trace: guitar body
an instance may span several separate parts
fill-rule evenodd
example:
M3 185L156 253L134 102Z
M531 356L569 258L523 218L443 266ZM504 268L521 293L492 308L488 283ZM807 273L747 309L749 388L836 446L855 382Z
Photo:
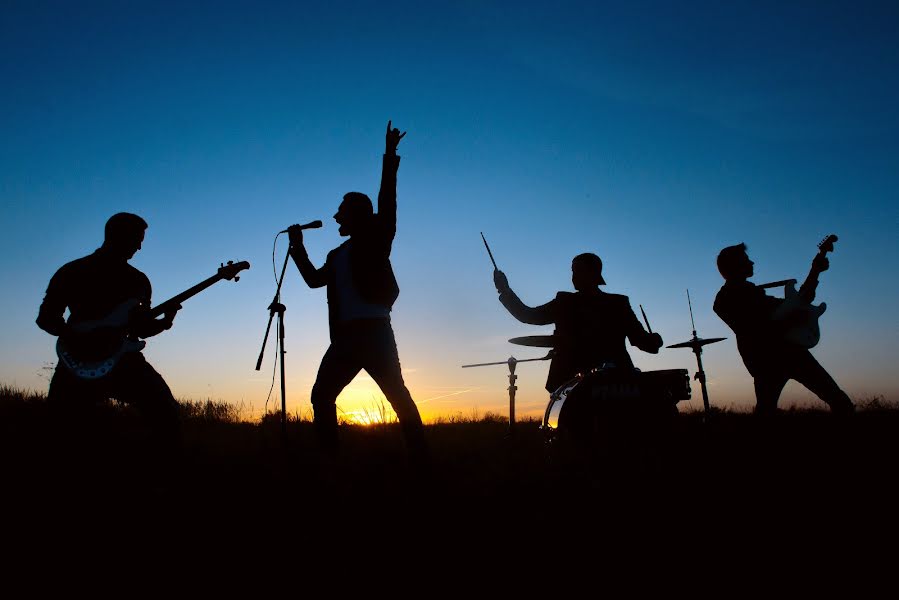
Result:
M102 319L72 323L73 335L58 338L56 346L56 351L61 363L65 365L73 374L83 379L98 379L107 375L118 362L123 354L142 350L147 343L128 337L128 327L140 302L136 299L130 299L120 304Z
M785 285L785 296L783 302L773 315L773 319L785 322L786 327L783 336L784 340L806 348L811 348L817 345L820 340L819 318L826 311L827 305L823 302L817 305L804 302L795 287L795 279L779 282ZM818 244L819 255L822 259L827 253L833 250L833 245L838 239L836 235L831 234ZM819 273L813 263L813 268L806 281L817 286L817 278Z
M137 338L129 330L135 318L152 319L175 307L188 298L196 294L222 279L239 279L236 275L239 271L249 268L249 263L245 261L236 264L229 262L227 266L222 265L217 274L150 310L140 309L140 301L136 299L127 300L119 305L102 319L72 323L73 334L57 339L56 350L60 364L64 365L70 372L79 378L87 380L95 380L105 377L127 353L140 351L146 346L146 342Z
M114 349L107 350L102 357L92 357L61 338L57 340L56 351L60 361L71 372L81 379L92 380L104 377L116 366L122 356L127 353L140 351L146 346L146 342L129 338L119 339L118 343Z
M827 305L823 302L817 305L803 303L794 285L790 284L785 287L785 300L775 315L775 318L780 318L788 322L788 326L783 335L784 339L790 342L806 348L811 348L817 345L820 340L820 329L818 321L821 315L826 311Z

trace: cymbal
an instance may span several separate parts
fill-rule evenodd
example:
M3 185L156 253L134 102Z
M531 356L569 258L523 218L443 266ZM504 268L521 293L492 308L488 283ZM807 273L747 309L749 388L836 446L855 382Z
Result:
M535 335L531 336L524 336L512 338L508 340L511 343L518 345L534 347L542 347L551 348L555 346L555 337L552 335Z
M512 369L515 364L523 362L543 361L552 359L555 351L550 350L546 356L537 358L521 359L516 359L514 356L504 361L493 362L473 364L461 365L462 368L498 365L509 365Z
M728 338L694 338L692 340L667 346L667 348L692 348L698 346L700 347L706 345L714 343L724 340Z

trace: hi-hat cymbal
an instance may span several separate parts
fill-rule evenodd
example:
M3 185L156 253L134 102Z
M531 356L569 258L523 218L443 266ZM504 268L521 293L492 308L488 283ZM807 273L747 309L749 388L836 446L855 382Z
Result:
M689 348L700 347L705 345L715 343L724 340L728 338L709 338L705 339L701 338L695 338L688 341L667 346L667 348Z
M552 335L535 335L531 336L524 336L512 338L508 340L511 343L518 345L534 347L542 347L551 348L555 346L555 337Z

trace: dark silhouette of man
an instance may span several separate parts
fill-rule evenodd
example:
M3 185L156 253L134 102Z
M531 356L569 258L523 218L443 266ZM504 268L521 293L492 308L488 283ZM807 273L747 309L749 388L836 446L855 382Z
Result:
M72 350L94 346L99 339L125 342L125 334L138 338L151 337L171 328L176 313L181 307L176 305L159 320L146 317L151 305L152 287L146 275L127 262L141 249L147 224L140 216L128 213L117 213L107 220L103 245L93 253L63 265L54 275L50 281L36 321L39 327L52 335L61 337ZM93 406L112 398L135 407L147 420L166 449L173 450L180 446L180 423L178 415L178 404L165 381L145 359L140 350L124 353L111 370L104 376L94 379L80 378L60 361L51 380L48 395L48 403L61 414L74 418L88 414ZM116 327L93 328L89 323L101 320L127 301L137 301L125 331ZM67 308L70 313L68 319L63 318Z
M313 266L304 247L302 231L297 224L288 228L291 246L290 253L309 288L327 287L331 343L322 360L311 394L314 416L314 427L323 450L334 453L338 446L336 398L361 369L365 369L382 390L399 419L413 464L421 466L426 461L427 451L420 414L404 382L390 316L391 309L400 292L390 261L390 255L396 231L396 181L400 158L396 153L398 144L405 135L388 123L377 214L368 196L359 192L346 193L334 217L339 226L339 235L350 238L330 252L321 268Z
M828 405L834 413L846 414L854 411L854 406L848 396L805 347L789 341L783 336L790 323L789 319L775 318L775 313L785 300L766 295L764 290L748 280L753 274L753 263L748 256L744 243L721 249L717 259L718 270L726 282L717 293L713 307L714 311L736 334L737 346L745 365L754 379L757 415L770 415L776 413L778 399L788 380L793 379L804 385ZM806 305L815 299L817 279L810 276L799 289L799 297ZM829 260L819 253L813 261L813 270L819 272L829 269Z
M512 290L504 273L498 270L494 271L494 282L499 293L499 300L512 316L524 323L538 325L555 324L555 351L550 366L545 388L551 392L579 373L585 373L594 368L604 366L633 371L634 366L625 346L625 339L635 346L649 353L657 353L663 342L660 334L647 332L634 314L627 296L605 293L597 287L606 283L602 275L602 262L596 254L586 253L576 256L572 261L572 281L576 292L558 292L554 300L537 307L526 306Z

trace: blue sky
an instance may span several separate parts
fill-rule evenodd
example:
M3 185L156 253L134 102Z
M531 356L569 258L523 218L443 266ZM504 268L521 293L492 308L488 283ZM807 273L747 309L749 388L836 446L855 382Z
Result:
M407 383L426 414L506 409L504 368L460 369L460 364L541 356L540 350L508 345L508 337L551 332L515 322L497 302L480 230L521 298L535 305L570 287L570 257L589 250L603 257L608 291L628 294L636 311L641 303L668 345L691 335L685 292L689 287L700 336L729 338L705 350L713 404L749 406L753 393L730 332L710 309L721 281L713 262L719 248L744 240L756 265L756 282L804 276L818 241L831 232L840 236L818 294L829 306L816 356L852 396L897 395L896 232L899 179L899 10L894 3L428 3L279 3L5 2L0 10L0 197L3 342L0 346L0 382L44 388L41 367L55 360L52 339L32 322L49 278L60 265L98 247L106 218L119 211L137 212L150 223L144 248L132 262L152 278L157 303L211 275L223 260L249 260L253 266L238 283L223 282L187 302L172 331L151 340L146 354L180 397L221 399L261 408L271 383L272 345L261 374L254 370L275 285L272 264L273 235L291 223L322 219L326 227L307 234L309 253L317 264L340 241L331 218L343 193L354 189L376 196L386 120L409 132L400 145L399 221L393 259L402 292L393 316ZM324 291L308 290L291 267L284 285L289 405L308 410L308 392L328 340ZM520 366L520 411L538 413L545 407L545 362ZM654 357L634 349L631 355L642 369L696 368L688 350L666 350ZM347 412L377 394L371 383L360 377L341 401ZM811 395L791 384L784 397L802 402ZM283 236L275 252L279 268L286 248ZM701 406L698 387L691 405Z

